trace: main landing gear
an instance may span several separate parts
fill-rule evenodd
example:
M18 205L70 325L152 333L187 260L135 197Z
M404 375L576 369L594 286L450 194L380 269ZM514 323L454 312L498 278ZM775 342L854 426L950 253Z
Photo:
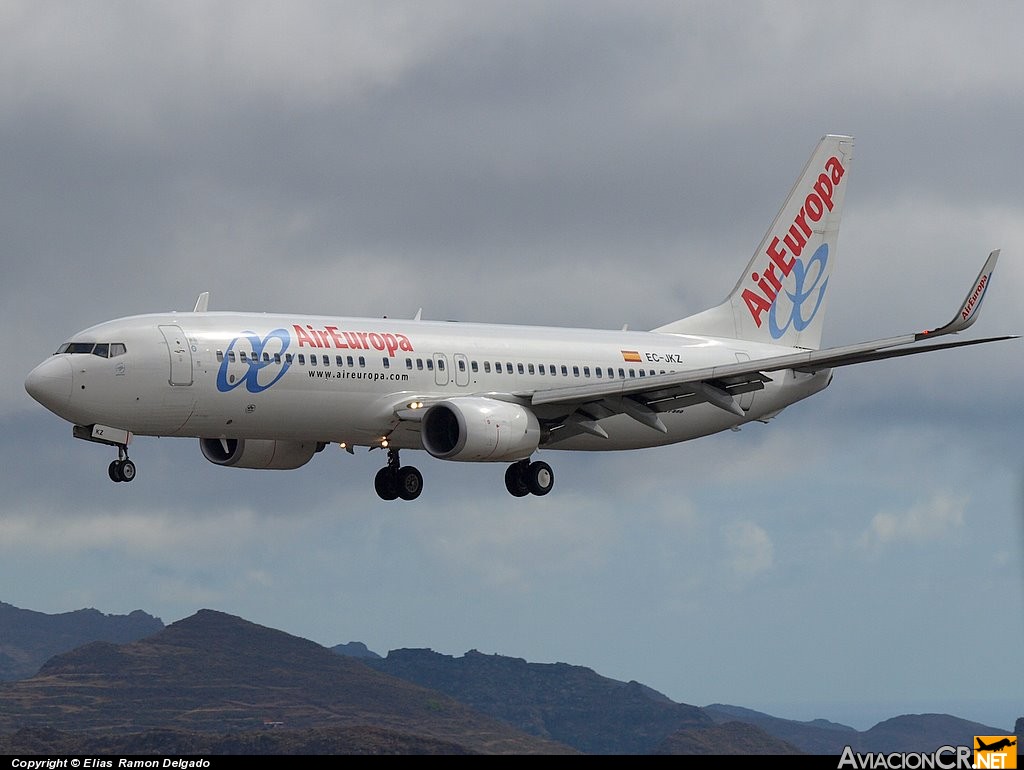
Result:
M412 466L400 466L399 450L389 447L387 465L378 471L374 480L375 491L381 499L390 501L399 498L406 500L413 500L419 497L423 487L423 479L419 470ZM516 497L523 497L529 494L540 496L548 494L554 486L554 473L546 462L524 459L509 465L505 474L505 484L509 493Z
M423 478L418 469L412 466L401 467L398 449L388 448L387 466L378 471L374 479L375 491L382 500L392 500L399 498L406 500L414 500L421 494L423 486Z
M111 462L108 468L108 475L111 481L116 482L131 482L136 476L136 465L128 458L127 447L123 445L118 445L118 450L119 458Z
M507 469L505 475L505 484L509 493L516 497L522 497L528 494L540 496L546 495L553 488L554 476L552 469L547 463L540 461L531 462L526 458L510 465Z

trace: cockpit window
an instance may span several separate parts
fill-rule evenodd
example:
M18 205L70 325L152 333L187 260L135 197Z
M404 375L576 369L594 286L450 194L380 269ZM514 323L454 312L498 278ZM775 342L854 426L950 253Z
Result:
M87 354L92 353L95 343L69 342L62 345L57 351L58 354L63 353L79 354L82 353Z
M58 349L55 354L61 354L65 353L74 354L92 354L102 358L111 358L122 355L126 352L126 347L124 343L100 343L78 342L68 342L61 345Z

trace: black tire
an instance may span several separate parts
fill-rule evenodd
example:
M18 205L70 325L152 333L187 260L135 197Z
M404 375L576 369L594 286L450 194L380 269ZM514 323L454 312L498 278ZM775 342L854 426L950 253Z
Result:
M505 484L509 493L515 497L525 497L530 491L524 478L523 465L520 461L509 465L505 473Z
M525 475L525 483L532 495L541 496L548 494L553 487L554 481L554 475L550 466L546 463L542 461L535 461L528 466Z
M418 469L412 466L400 467L396 479L397 494L404 500L410 501L416 499L422 491L423 487L423 479L421 474Z
M131 482L135 478L137 473L135 464L131 460L127 459L120 463L119 474L122 481L127 482Z
M374 483L376 494L383 500L395 500L398 496L398 488L396 474L388 467L384 467L379 470L375 477Z
M121 475L120 469L121 465L120 461L114 460L108 465L108 476L112 482L118 483L124 481Z

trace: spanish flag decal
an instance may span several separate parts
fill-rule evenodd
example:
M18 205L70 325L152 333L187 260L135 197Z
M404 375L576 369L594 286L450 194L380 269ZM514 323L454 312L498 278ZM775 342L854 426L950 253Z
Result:
M639 352L633 351L621 350L624 362L635 362L639 363L642 362Z

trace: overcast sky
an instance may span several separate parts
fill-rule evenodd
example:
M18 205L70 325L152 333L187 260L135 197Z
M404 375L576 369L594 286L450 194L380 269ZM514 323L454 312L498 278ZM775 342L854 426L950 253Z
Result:
M91 606L112 614L141 608L171 623L208 606L329 645L360 639L379 653L411 645L458 656L468 650L590 666L607 677L640 681L688 704L733 703L799 719L826 717L862 728L903 712L949 712L1007 730L1024 711L1024 487L1021 341L846 368L826 391L764 424L659 450L604 454L542 453L558 476L552 495L514 500L503 488L504 465L457 464L416 456L427 487L416 504L381 503L372 490L380 453L327 451L299 471L240 471L207 464L195 440L138 438L132 453L140 474L130 486L106 479L110 449L72 439L70 427L24 394L24 374L79 329L122 315L192 307L200 291L211 291L211 309L412 317L576 326L651 328L716 304L732 287L821 134L850 133L857 139L823 343L835 345L931 328L950 320L990 249L1004 251L974 336L1024 332L1024 100L1021 3L816 3L544 2L0 2L1 322L9 343L0 382L0 601L53 614Z

